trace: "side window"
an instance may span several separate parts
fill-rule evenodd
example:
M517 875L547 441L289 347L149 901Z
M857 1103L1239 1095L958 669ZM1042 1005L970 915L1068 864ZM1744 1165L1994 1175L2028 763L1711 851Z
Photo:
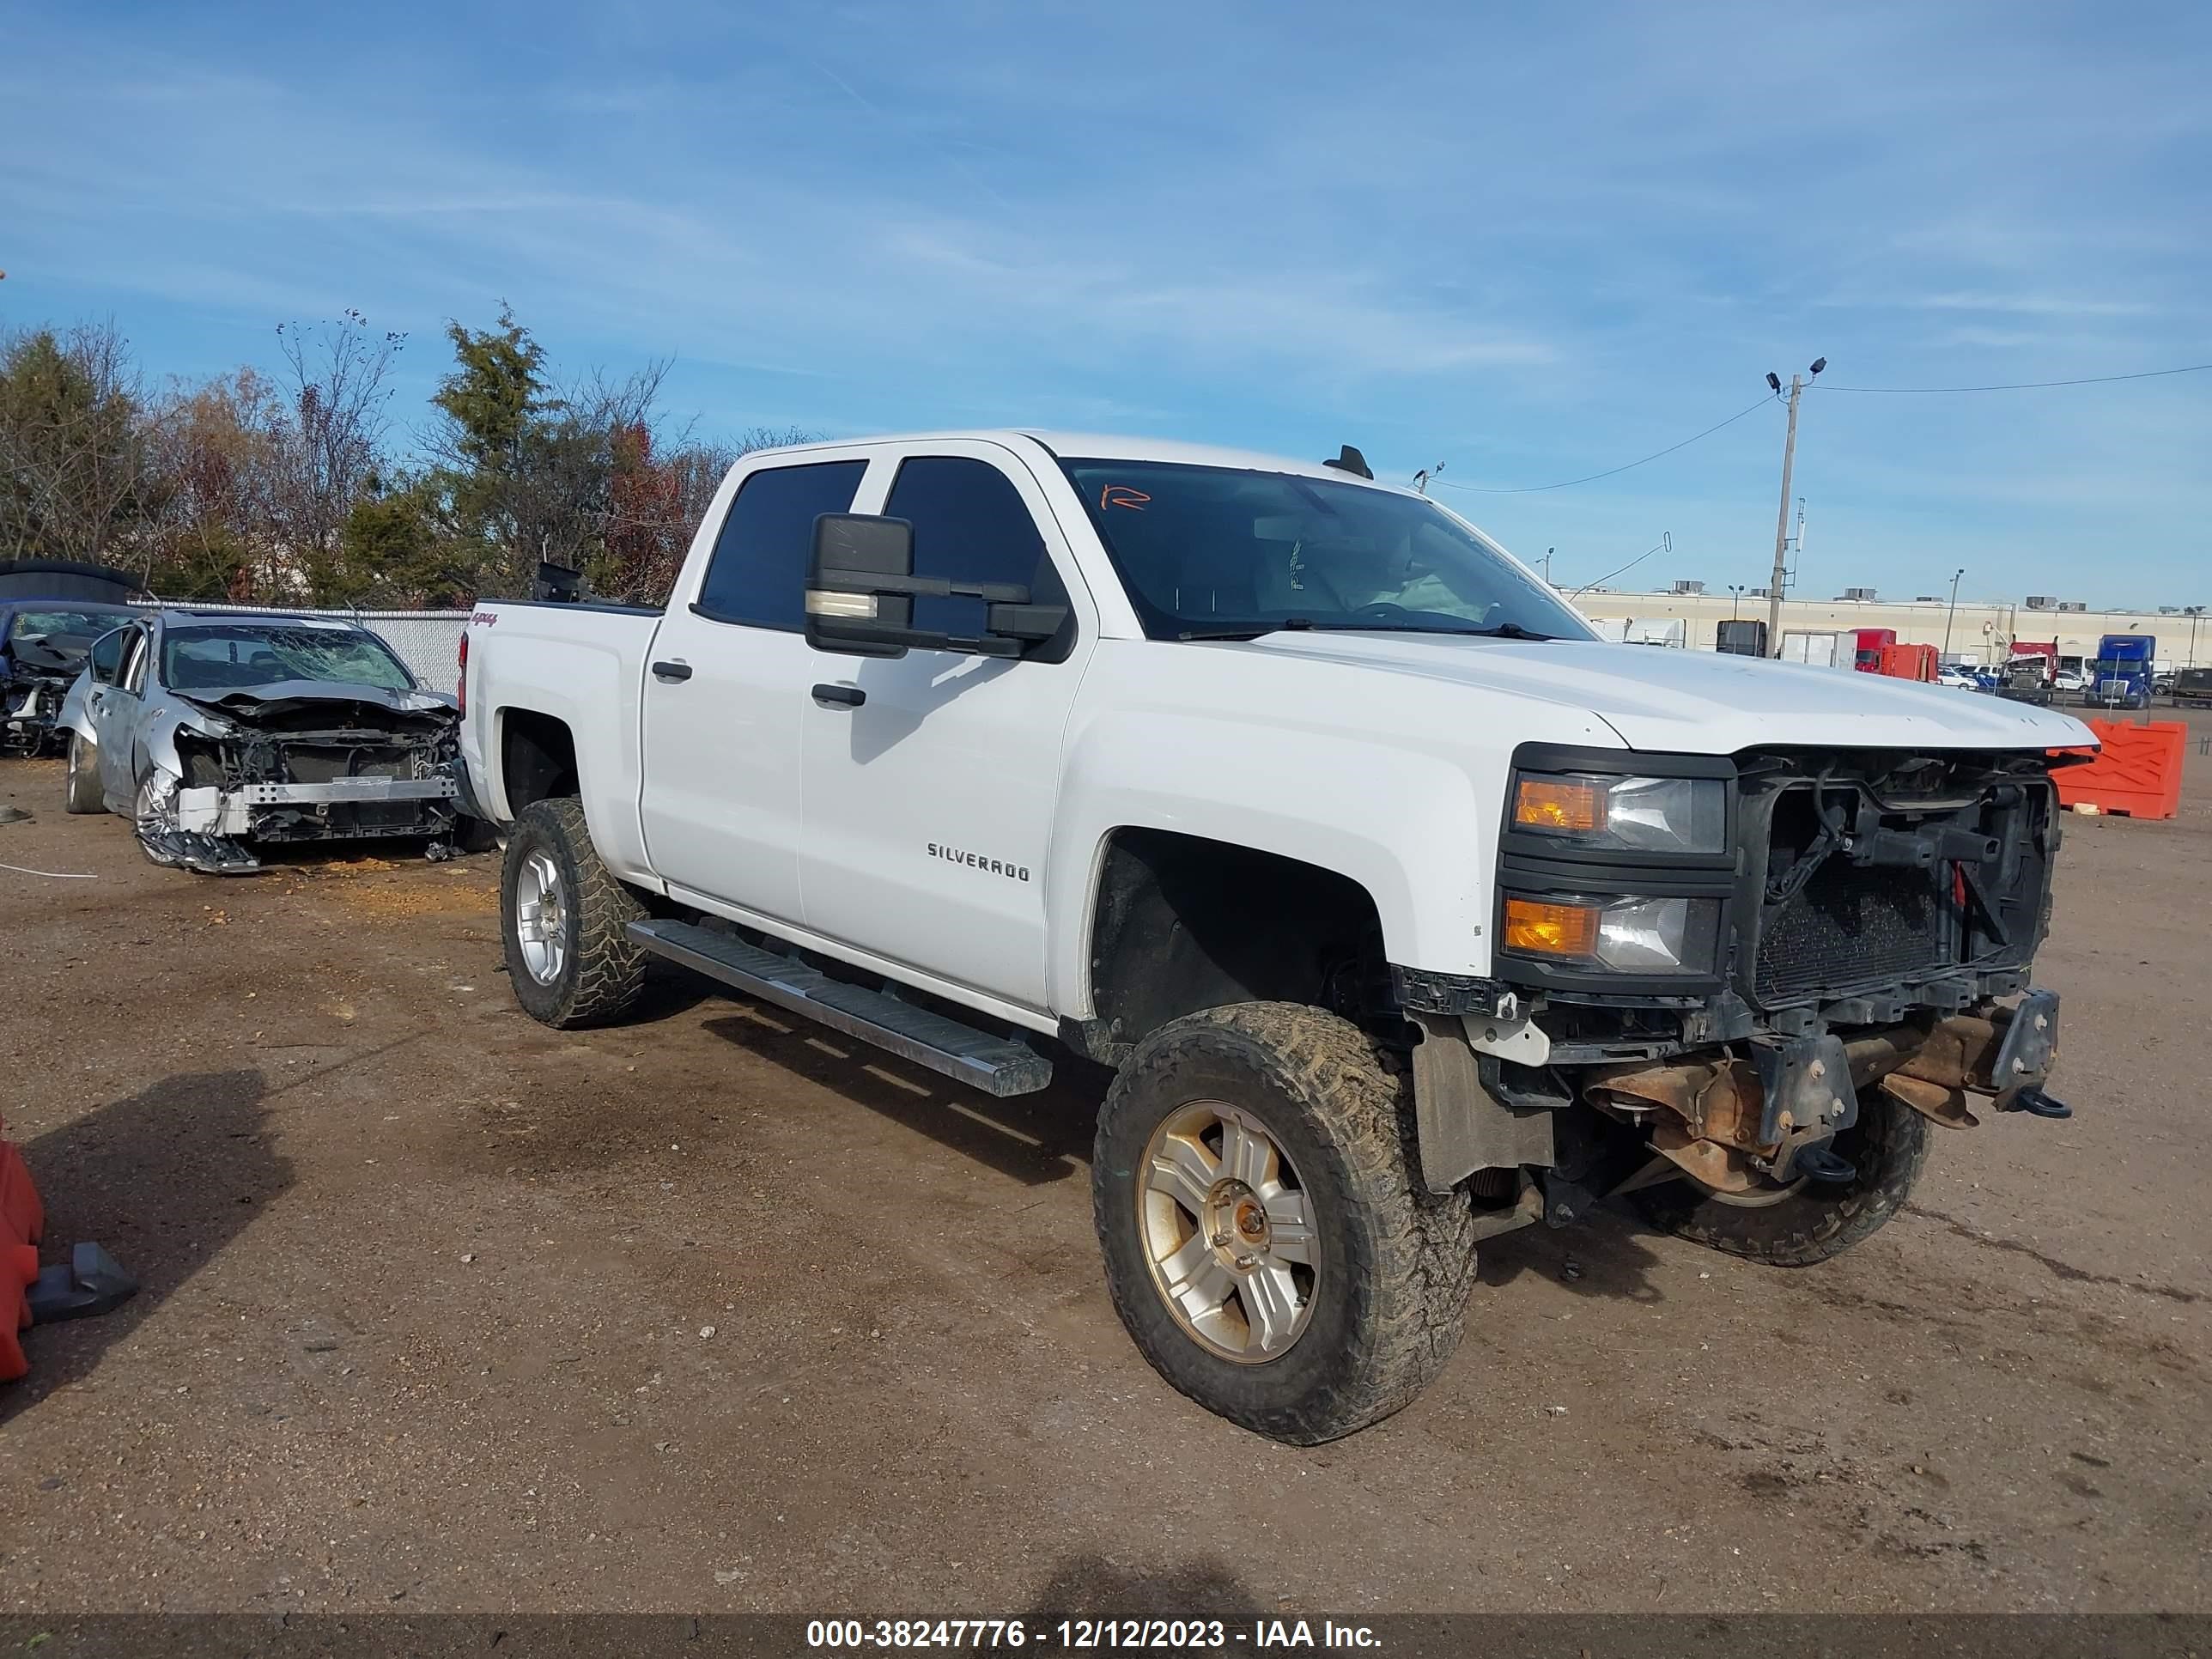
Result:
M969 457L921 456L901 462L883 513L913 523L915 574L974 582L1000 582L1030 586L1037 603L1065 602L1065 593L1045 554L1045 545L1029 508L1011 480L993 464ZM957 635L978 634L985 624L982 603L969 599L918 598L915 602L914 626Z
M798 632L804 627L804 586L815 520L821 514L848 511L867 465L863 459L769 468L751 474L740 487L718 534L696 605L714 620Z
M90 654L90 659L94 680L102 684L113 684L117 680L124 648L132 636L132 631L128 626L111 630L95 641Z

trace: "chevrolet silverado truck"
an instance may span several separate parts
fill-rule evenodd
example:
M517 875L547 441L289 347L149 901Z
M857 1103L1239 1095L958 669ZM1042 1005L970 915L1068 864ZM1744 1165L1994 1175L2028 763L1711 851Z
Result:
M465 631L463 751L476 800L507 832L501 886L505 963L521 1006L556 1028L622 1019L658 957L999 1097L1042 1090L1066 1051L1109 1066L1091 1173L1109 1288L1128 1334L1168 1382L1239 1425L1296 1443L1340 1437L1402 1407L1460 1339L1479 1240L1526 1224L1571 1224L1620 1196L1660 1229L1778 1267L1814 1264L1866 1238L1906 1200L1937 1130L1966 1131L1988 1110L2051 1118L2057 999L2031 986L2060 834L2051 769L2096 740L2063 714L1903 682L1748 658L1613 646L1515 558L1433 500L1375 483L1356 450L1316 465L1170 443L1008 432L821 444L746 455L721 483L665 609L487 600Z

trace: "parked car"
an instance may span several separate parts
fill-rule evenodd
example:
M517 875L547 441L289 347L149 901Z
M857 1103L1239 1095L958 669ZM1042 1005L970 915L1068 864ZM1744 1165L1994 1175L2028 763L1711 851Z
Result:
M1935 684L1947 687L1978 690L1982 689L1980 678L1974 671L1960 665L1951 665L1941 667L1936 673Z
M2053 688L2057 691L2075 694L2085 693L2088 684L2088 676L2081 668L2061 668L2056 672L2052 680Z
M37 557L0 560L0 753L38 754L52 745L55 715L94 637L138 613L126 603L142 592L138 576L117 568L66 560Z
M138 614L127 605L70 600L0 599L0 753L35 755L47 752L64 738L57 736L56 719L68 690L82 672L94 640Z
M454 699L422 690L403 662L371 631L343 621L169 611L147 616L98 639L58 721L70 734L64 808L74 814L108 811L132 817L141 845L153 861L213 873L242 873L259 867L254 847L273 843L410 836L447 847L460 809Z
M1168 443L999 432L817 445L747 455L721 483L664 610L482 600L467 630L463 749L476 795L508 834L501 912L510 985L533 1018L563 1029L623 1018L656 956L998 1096L1043 1089L1054 1072L1041 1036L1114 1068L1091 1159L1092 1200L1113 1300L1130 1335L1170 1383L1249 1428L1303 1443L1346 1434L1407 1402L1458 1341L1479 1240L1522 1224L1567 1225L1628 1194L1656 1225L1761 1262L1804 1266L1856 1244L1904 1206L1939 1125L1969 1127L1976 1103L2063 1116L2046 1094L2058 1003L2031 985L2058 836L2051 755L2097 741L2072 717L1993 698L1936 699L1918 685L1736 655L1608 645L1523 565L1434 500L1373 483L1355 451L1322 466Z

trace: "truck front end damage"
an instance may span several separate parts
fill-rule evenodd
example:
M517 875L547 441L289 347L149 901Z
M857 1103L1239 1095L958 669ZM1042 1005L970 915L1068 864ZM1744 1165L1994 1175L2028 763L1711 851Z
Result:
M258 868L253 845L404 837L445 844L453 834L459 809L457 715L444 700L421 695L374 700L369 696L234 695L211 705L188 704L161 744L150 744L154 763L141 779L137 817L139 842L153 860L220 874Z
M1420 1111L1424 1174L1431 1188L1473 1177L1476 1191L1510 1200L1511 1166L1542 1196L1511 1218L1574 1219L1602 1198L1673 1182L1749 1211L1796 1193L1850 1192L1880 1152L1869 1118L1907 1110L1938 1127L1967 1129L1984 1108L2053 1118L2069 1111L2044 1091L2057 1050L2057 997L2028 983L2046 929L2059 820L2045 753L1759 750L1726 759L1532 748L1519 752L1501 843L1495 977L1457 982L1401 971L1399 998L1425 1037L1415 1051L1416 1091L1437 1097Z

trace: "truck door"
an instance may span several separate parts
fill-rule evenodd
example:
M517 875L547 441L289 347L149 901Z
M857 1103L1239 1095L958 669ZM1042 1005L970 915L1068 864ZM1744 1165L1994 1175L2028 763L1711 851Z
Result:
M679 585L652 641L642 690L643 770L640 811L648 860L670 887L793 926L801 921L799 888L801 712L824 659L805 645L804 586L815 517L849 509L869 463L864 457L762 467L744 477L722 520L703 574Z
M1037 603L1070 603L1075 622L1056 647L1018 660L914 648L895 659L816 654L816 696L804 699L802 882L809 930L1034 1010L1046 1006L1045 866L1058 790L1062 736L1095 626L1088 598L1040 489L1018 456L988 441L948 441L898 459L879 511L914 525L914 573L970 581L1028 583ZM984 609L975 600L918 599L914 625L961 634L981 632Z

